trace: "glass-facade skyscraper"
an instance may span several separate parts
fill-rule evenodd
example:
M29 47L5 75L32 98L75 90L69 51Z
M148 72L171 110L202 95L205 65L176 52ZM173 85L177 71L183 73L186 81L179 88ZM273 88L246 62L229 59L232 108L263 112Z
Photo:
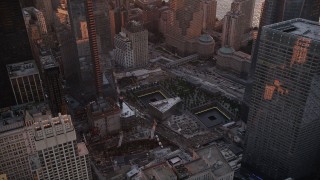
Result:
M252 78L254 75L257 59L257 55L259 47L259 41L261 32L261 28L266 25L277 23L279 22L296 18L301 18L309 20L318 22L320 14L320 0L265 0L263 5L262 12L260 20L260 27L258 35L254 45L254 48L252 52L252 60L250 73L248 83L245 94L244 99L244 103L242 107L242 112L241 116L243 120L247 120L248 103L251 95L252 87Z
M319 21L320 11L320 0L267 0L264 2L262 14L260 22L260 27L264 26L265 25L271 24L279 22L296 18L302 18L314 21Z
M247 133L246 138L246 148L244 156L244 162L248 165L255 168L270 178L275 179L283 179L288 177L297 178L302 178L315 172L319 161L320 143L319 139L320 135L320 56L320 24L315 22L302 19L294 19L271 25L264 26L261 31L259 48L257 52L257 61L251 94Z

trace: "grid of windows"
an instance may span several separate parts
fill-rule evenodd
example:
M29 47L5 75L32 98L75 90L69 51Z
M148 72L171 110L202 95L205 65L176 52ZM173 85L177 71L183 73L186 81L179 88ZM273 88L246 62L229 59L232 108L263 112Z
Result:
M259 170L275 179L279 179L289 177L300 178L312 172L315 168L313 163L317 158L316 154L320 149L320 143L317 139L320 135L319 129L320 127L320 113L316 113L320 108L319 90L320 80L320 52L316 49L320 47L320 42L307 37L299 36L277 30L274 29L281 26L276 24L270 26L264 27L262 31L258 53L257 63L252 91L250 108L248 122L247 144L246 151L244 158L247 163L258 168ZM281 23L284 25L290 25L294 20Z
M10 179L32 179L32 175L29 167L29 163L28 159L29 155L28 152L28 148L26 139L27 135L28 132L22 132L18 129L15 133L8 134L8 135L4 134L0 136L0 157L1 161L0 166L0 172L7 174L9 180Z
M87 156L78 156L76 152L76 147L77 141L71 141L61 144L47 148L38 152L40 161L43 170L39 172L39 180L44 179L42 180L76 179L82 180L90 179L90 170L87 163Z

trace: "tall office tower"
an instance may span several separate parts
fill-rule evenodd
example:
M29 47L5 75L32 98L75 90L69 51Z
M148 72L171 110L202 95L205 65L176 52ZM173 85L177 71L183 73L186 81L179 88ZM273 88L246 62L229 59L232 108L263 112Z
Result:
M294 19L283 22L266 26L262 28L251 98L246 139L246 147L244 157L244 162L260 171L273 179L283 179L289 177L296 179L304 177L316 171L316 165L319 161L319 157L320 143L319 139L320 133L320 101L319 97L320 93L319 89L320 85L320 24L310 21L302 19Z
M39 163L37 169L36 168L37 179L41 180L54 179L72 179L87 180L92 178L88 154L88 150L84 143L77 143L76 134L70 115L63 115L59 114L59 116L54 118L50 117L39 121L34 123L33 127L35 132L35 146Z
M35 119L43 114L50 115L49 108L46 103L37 103L35 104L27 104L15 106L8 108L4 108L0 110L0 161L1 163L0 168L0 172L6 174L10 180L13 179L34 179L34 176L32 174L32 163L30 163L30 156L37 153L36 152L34 140L34 132L32 126Z
M297 18L303 18L309 20L315 21L319 21L320 11L320 0L265 0L262 10L262 14L260 20L260 27L271 24L280 22L286 20ZM248 109L249 100L251 95L252 87L252 78L254 75L257 59L260 40L260 32L262 28L260 28L258 34L256 41L254 43L252 54L252 62L249 79L248 81L249 83L246 88L244 99L244 104L243 109ZM246 111L241 111L244 112L242 117L245 121L247 119L247 115Z
M62 64L63 75L64 77L70 85L75 85L76 87L79 83L80 75L80 65L78 57L78 53L76 41L73 33L71 29L68 28L71 28L63 25L58 29L57 30L57 37L60 44L60 48Z
M1 56L0 65L0 87L10 87L10 83L7 71L6 70L6 65L9 64L16 63L33 59L32 54L24 21L20 5L18 0L0 0L0 37L1 41L0 46L0 58ZM3 88L0 92L1 101L0 102L0 107L4 107L15 104L14 96L12 90L9 88Z
M204 14L203 7L203 0L171 0L170 3L170 11L168 15L168 23L167 21L169 31L165 35L166 40L166 44L171 48L171 50L181 55L187 55L193 53L193 49L192 45L191 40L196 38L200 36L202 31Z
M296 18L302 18L314 21L319 21L320 11L320 0L267 0L264 2L262 14L260 22L260 27L271 24L279 22Z
M54 24L54 13L52 5L52 0L35 0L35 4L36 8L43 12L44 16L45 16L46 22L48 29L49 32L51 32L53 24Z
M95 77L95 81L96 89L98 96L103 95L103 76L102 78L103 71L110 71L112 68L111 61L105 58L112 46L111 37L110 23L108 9L108 5L106 1L100 0L86 0L85 4L86 8L87 22L91 52ZM102 63L106 63L104 69L102 69Z
M121 28L127 23L128 19L128 12L123 3L120 3L120 0L117 0L114 6L108 6L110 7L109 12L110 22L111 32L111 36L112 42L113 42L115 35L121 32Z
M146 66L148 62L148 32L143 26L141 23L134 21L130 21L124 29L123 27L122 32L120 32L115 38L115 51L114 49L115 57L115 62L125 68L133 68Z
M34 23L34 24L38 25L38 26L40 30L41 34L47 34L47 28L45 20L45 18L42 12L37 9L33 7L27 7L22 9L25 22L27 29L29 28L30 24Z
M247 33L249 33L252 27L253 19L254 14L255 0L234 0L234 2L232 3L239 4L239 9L240 7L241 14L243 14L243 17L244 21L242 23L241 28L242 34Z
M34 60L29 60L31 61L20 62L22 63L9 64L7 65L7 69L11 84L11 87L14 94L16 104L22 104L32 102L40 102L44 100L45 99L43 89L42 80L41 82L39 71L36 64Z
M47 55L42 56L40 60L42 65L43 77L43 79L48 97L51 111L53 116L57 116L58 114L59 113L64 114L68 113L66 111L66 106L62 84L62 77L60 72L60 68L58 63L51 54L47 54Z
M222 45L223 47L232 48L235 50L239 50L241 45L242 38L242 34L243 33L239 33L239 29L240 31L241 32L243 24L242 24L244 20L244 15L241 13L239 4L233 3L231 9L231 11L226 14L224 18L223 30L222 39Z
M216 20L217 2L216 0L203 0L203 6L204 12L203 21L203 25L202 29L205 30L213 30L215 26Z

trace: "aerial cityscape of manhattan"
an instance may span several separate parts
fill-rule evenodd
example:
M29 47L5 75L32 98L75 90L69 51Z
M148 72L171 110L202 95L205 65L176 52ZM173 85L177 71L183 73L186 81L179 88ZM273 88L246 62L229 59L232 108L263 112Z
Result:
M320 0L0 0L0 180L320 180Z

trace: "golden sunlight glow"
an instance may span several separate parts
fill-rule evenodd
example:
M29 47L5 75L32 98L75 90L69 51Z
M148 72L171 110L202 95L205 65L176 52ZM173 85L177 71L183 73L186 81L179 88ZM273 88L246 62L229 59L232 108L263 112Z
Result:
M299 37L296 42L294 47L293 48L293 54L291 60L290 66L292 66L294 63L303 64L305 63L307 59L308 47L309 47L311 43L311 39L308 39L303 37Z

